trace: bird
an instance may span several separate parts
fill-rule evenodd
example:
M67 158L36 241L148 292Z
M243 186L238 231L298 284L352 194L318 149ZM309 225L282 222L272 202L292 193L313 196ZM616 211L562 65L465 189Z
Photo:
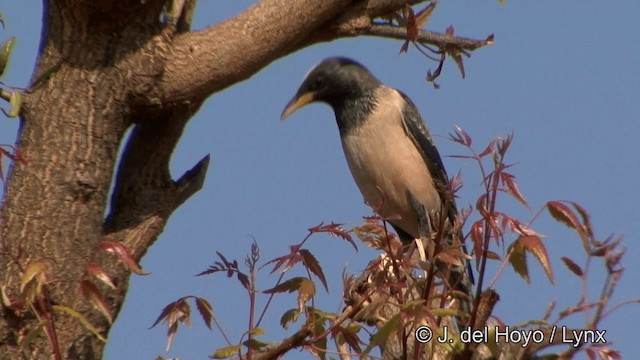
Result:
M333 108L346 160L353 177L367 204L373 207L383 219L387 219L405 245L410 243L433 231L443 215L451 229L457 215L455 201L447 186L449 181L441 157L417 108L410 98L400 91L385 85L360 63L352 59L344 57L331 57L324 60L309 70L298 90L282 112L281 119L286 119L305 105L316 102L325 103ZM464 260L461 266L452 266L448 271L448 282L451 289L464 294L459 297L460 309L468 313L471 307L473 277L468 261ZM441 244L441 248L447 248L449 244Z

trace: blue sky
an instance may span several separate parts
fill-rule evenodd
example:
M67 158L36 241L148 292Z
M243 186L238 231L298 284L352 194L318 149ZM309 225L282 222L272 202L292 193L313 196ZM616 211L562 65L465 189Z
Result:
M507 160L518 165L512 170L533 210L524 209L508 198L501 201L503 211L527 221L547 200L564 199L578 202L590 211L597 236L603 239L614 233L625 236L626 272L612 303L639 297L640 219L640 169L638 137L640 130L640 43L636 40L640 30L640 2L625 1L600 2L583 0L520 2L454 0L441 2L427 28L441 32L451 24L461 36L482 38L495 33L496 44L473 53L465 62L467 78L462 80L453 63L447 61L438 91L424 80L427 70L436 66L413 49L399 56L400 41L366 38L348 39L314 46L277 61L248 80L211 97L189 125L173 157L172 170L176 178L206 154L211 154L212 162L204 189L175 212L164 234L142 260L142 267L153 274L144 277L134 276L125 305L112 331L104 359L152 359L159 355L201 360L225 343L217 330L210 331L195 317L191 328L181 328L170 352L165 352L165 327L148 329L165 305L187 294L209 298L219 321L234 340L238 340L247 321L248 300L238 284L221 276L194 277L216 259L215 250L242 262L254 237L259 244L265 261L288 252L288 245L301 241L309 227L329 221L358 225L362 216L371 214L354 184L344 159L332 111L325 104L306 107L284 122L279 121L280 112L296 90L307 70L327 56L344 55L359 60L384 82L410 95L421 111L443 156L464 153L464 149L446 139L455 124L467 130L479 148L496 136L514 133L514 141ZM528 285L508 269L495 286L501 298L494 313L511 325L540 317L549 301L556 298L559 310L579 298L578 280L559 262L562 255L584 262L578 237L545 214L533 225L545 238L556 276L556 285L549 285L539 266L531 259L532 284ZM11 2L1 6L6 25L2 38L14 35L19 38L4 83L25 87L32 71L40 33L41 7L30 2ZM349 244L318 234L308 245L327 273L331 293L319 292L317 305L329 311L338 311L342 269L358 273L375 254L362 246L356 254ZM608 340L628 358L636 352L638 306L624 306L601 323ZM196 29L237 14L253 1L201 1L195 20ZM450 175L460 171L465 182L458 205L474 204L480 192L478 172L473 162L443 158ZM295 305L295 295L279 296L262 327L268 329L264 339L274 341L287 335L277 324L282 313ZM0 144L14 143L17 121L0 120ZM600 264L592 270L591 292L597 293L602 281ZM265 275L258 280L260 289L271 288L277 277ZM567 322L574 327L583 323L579 314ZM287 358L305 356L295 350Z

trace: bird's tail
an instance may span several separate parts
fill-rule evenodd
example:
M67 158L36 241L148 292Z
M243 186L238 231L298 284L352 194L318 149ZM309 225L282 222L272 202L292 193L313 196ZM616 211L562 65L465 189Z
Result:
M466 314L470 315L473 308L474 297L473 292L474 278L469 259L460 259L462 264L460 266L448 265L446 270L448 273L447 279L448 287L452 293L453 297L459 301L459 309ZM467 253L466 246L462 245L461 249L466 255Z
M473 289L474 279L469 260L465 258L459 259L461 265L455 265L442 261L436 261L437 270L446 281L446 286L449 291L451 296L457 300L459 310L470 316L473 305ZM419 253L420 259L424 261L432 257L426 254L423 241L420 239L415 239L415 243ZM468 254L464 243L461 248L465 255ZM466 323L463 321L458 323Z

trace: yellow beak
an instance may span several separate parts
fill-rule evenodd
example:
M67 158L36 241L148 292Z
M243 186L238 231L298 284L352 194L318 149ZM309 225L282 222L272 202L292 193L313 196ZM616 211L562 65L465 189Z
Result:
M308 92L301 95L296 95L287 105L281 115L281 120L284 120L293 113L299 109L312 102L316 99L314 99L315 92Z

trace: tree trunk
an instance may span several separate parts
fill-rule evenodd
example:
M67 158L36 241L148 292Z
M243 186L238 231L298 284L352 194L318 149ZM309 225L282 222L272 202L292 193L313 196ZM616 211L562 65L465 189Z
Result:
M132 107L132 99L148 90L159 76L163 67L161 53L168 40L162 33L159 20L162 2L147 2L145 11L133 11L124 4L102 9L90 4L59 3L46 5L45 22L40 55L30 91L25 95L20 122L18 147L25 161L14 163L7 186L2 214L2 257L0 273L5 274L3 280L4 294L15 300L21 297L19 286L23 272L32 262L43 261L48 265L46 295L47 305L62 305L78 311L101 332L107 331L110 323L82 296L79 286L89 261L100 262L118 281L118 293L110 292L109 304L117 308L122 303L127 277L120 268L113 267L96 255L100 242L104 239L103 226L111 181L120 143L125 132L132 123L146 121L139 110ZM47 327L39 320L5 308L5 319L13 319L0 332L0 354L9 359L30 358L51 359L51 346L43 334L20 349L23 337L40 326ZM100 359L104 345L75 318L58 312L51 312L55 318L55 332L62 356L69 359ZM45 318L51 308L38 310Z
M169 172L170 156L187 122L208 96L251 76L274 60L309 45L342 37L370 34L404 39L405 32L388 32L388 25L371 32L372 20L421 0L302 0L298 1L262 0L232 19L196 32L189 31L195 0L100 1L86 0L47 0L44 5L43 28L39 57L30 88L25 92L17 146L24 160L14 163L8 179L1 215L0 252L0 270L3 301L0 331L0 359L99 359L105 345L96 334L108 334L110 323L83 294L92 293L80 285L84 281L94 281L109 311L116 316L122 304L128 285L129 271L99 248L106 241L125 244L135 262L139 260L162 231L171 213L202 187L208 163L207 156L175 182ZM89 263L97 263L113 279L115 290L97 283L85 270ZM119 162L110 202L109 192L123 135L133 127ZM29 293L27 283L41 275L39 291ZM488 44L488 40L472 43L463 49L470 50ZM436 35L432 45L453 38ZM170 7L166 21L160 21L165 5ZM96 328L91 331L81 322L80 317Z

